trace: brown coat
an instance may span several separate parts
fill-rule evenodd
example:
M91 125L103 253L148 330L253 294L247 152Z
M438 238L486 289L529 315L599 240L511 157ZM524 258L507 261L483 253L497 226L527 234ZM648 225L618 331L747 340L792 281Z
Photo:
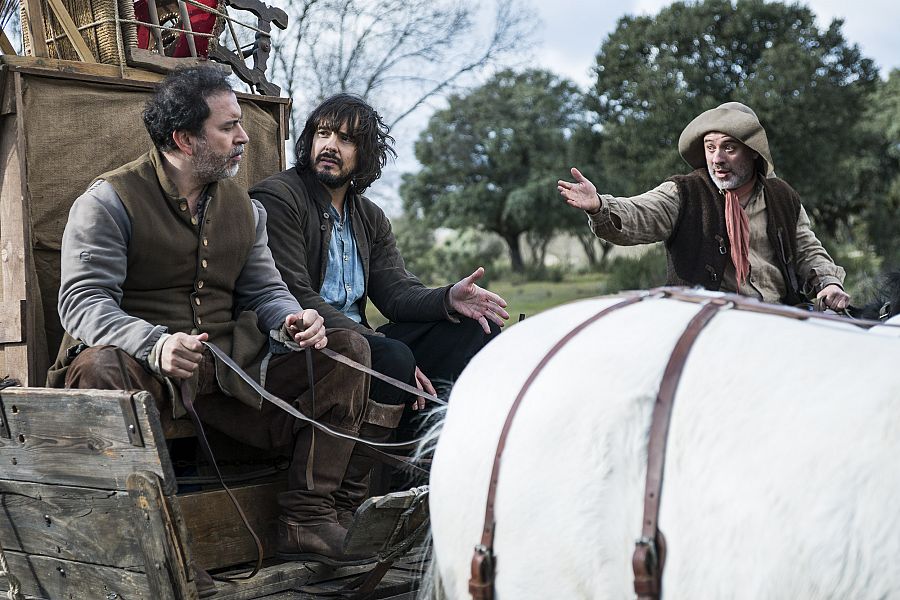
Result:
M302 306L315 309L324 317L326 326L347 328L362 333L373 333L365 320L365 304L369 298L384 316L393 322L421 322L450 319L443 301L450 287L428 288L407 270L396 244L389 220L382 210L367 198L349 191L345 204L364 271L365 291L359 303L363 324L356 323L325 302L319 294L327 270L328 250L332 231L329 194L313 175L292 168L264 180L252 187L249 194L266 208L269 244L277 266L290 291Z
M725 208L719 192L712 183L705 168L699 168L690 174L675 176L670 179L676 183L683 206L671 235L666 241L667 257L667 285L699 285L711 290L719 290L725 274L730 246L725 223ZM804 301L799 287L794 261L797 252L795 235L800 209L800 201L796 192L781 179L760 179L767 198L766 220L767 224L766 233L769 245L776 250L776 261L784 279L786 295L779 300L783 303L794 305Z

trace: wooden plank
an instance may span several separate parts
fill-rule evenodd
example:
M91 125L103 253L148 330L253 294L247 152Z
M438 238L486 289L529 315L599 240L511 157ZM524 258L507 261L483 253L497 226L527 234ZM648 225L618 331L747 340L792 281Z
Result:
M80 60L87 63L96 63L97 61L78 29L71 16L61 0L47 0L49 6L61 25L66 36L73 46Z
M259 598L270 599L271 595L285 592L283 597L296 599L303 596L297 590L305 586L330 581L336 578L341 579L357 576L371 569L371 565L335 569L316 563L288 562L263 567L252 580L216 581L217 592L214 600L251 600ZM228 572L221 575L234 576L245 574L249 571L245 569L242 571Z
M0 55L0 64L8 65L13 71L52 77L63 77L68 79L118 84L133 87L152 88L153 84L162 80L165 75L141 69L125 68L125 75L123 79L119 65L95 64L32 56ZM235 91L236 96L240 99L253 101L268 110L272 111L273 116L277 115L276 108L271 108L267 105L290 106L291 100L285 97L265 96ZM228 67L214 63L223 68Z
M49 54L46 43L46 38L44 30L44 18L43 11L40 0L23 0L22 4L25 8L26 22L21 25L27 33L31 43L31 53L37 57L48 57Z
M146 574L121 569L63 560L44 556L28 555L17 552L6 551L6 556L10 566L10 570L19 580L22 585L22 591L28 598L69 599L104 599L157 600L148 587ZM0 588L4 595L9 586L5 577L0 579Z
M9 115L15 113L16 107L14 94L15 88L14 84L7 85L7 83L12 81L10 75L10 69L0 63L0 117ZM0 124L0 130L5 129L4 125ZM0 61L2 61L3 56L0 56Z
M50 366L45 331L40 287L38 283L31 243L32 239L31 218L30 210L31 194L28 182L29 172L27 162L27 147L24 114L24 88L21 74L15 73L14 77L17 119L17 147L21 162L20 170L22 179L21 211L22 217L20 225L24 242L22 249L24 265L24 297L26 307L24 328L25 346L25 369L28 375L20 380L24 385L37 386L45 384L47 370Z
M302 593L297 597L306 600L317 600L324 597L331 597L344 598L352 595L351 589L358 589L360 576L350 577L334 577L316 584L303 586L297 590ZM419 576L415 576L409 573L391 569L382 578L378 583L375 590L369 598L395 598L399 595L411 592L417 588ZM373 568L370 564L369 569Z
M5 55L0 57L0 63L20 69L38 69L70 75L74 78L79 75L98 77L122 82L121 68L117 65L111 65L100 63L87 63L42 57L27 56ZM161 80L163 75L133 68L125 68L125 80L154 83Z
M131 499L135 508L142 516L139 537L144 554L148 583L157 600L195 600L198 596L193 580L193 572L190 568L190 552L185 546L186 533L182 523L173 512L167 498L161 490L159 480L153 472L137 472L129 476L127 483Z
M208 570L256 560L256 545L244 526L231 501L223 489L178 495L179 504L190 534L192 554L197 563ZM274 524L279 512L276 495L286 489L286 483L282 481L241 487L233 487L232 491L262 542L266 557L274 556L275 538Z
M345 551L356 554L380 552L385 546L393 547L414 535L421 537L427 529L428 512L427 488L414 488L407 491L394 492L383 496L370 498L362 503L349 529L345 543ZM411 514L407 514L411 507L415 507Z
M19 119L14 116L6 116L0 122L0 204L0 296L4 303L18 304L26 300L25 279L25 240L22 222L25 185L24 159L19 141ZM3 373L24 382L28 379L28 360L27 347L24 343L6 344L3 350ZM4 96L14 101L18 75L8 82Z
M177 58L165 56L151 50L126 47L125 52L128 65L166 74L178 68L193 66L207 66L219 68L230 76L232 72L230 66L210 61L204 58L188 57Z
M11 435L9 440L0 438L0 459L5 479L126 491L127 476L138 470L152 471L162 478L166 486L166 493L175 493L174 473L166 450L157 408L148 392L137 392L133 397L138 425L144 446L132 446L120 401L132 398L131 393L113 390L60 390L37 388L8 388L0 394Z
M139 570L144 570L144 557L137 534L135 513L129 496L123 492L59 486L52 486L5 480L0 480L0 536L4 549L74 561Z
M17 53L11 42L4 31L0 29L0 51L4 54L15 55Z
M19 342L24 341L23 320L22 316L26 309L24 300L18 301L0 301L0 344Z

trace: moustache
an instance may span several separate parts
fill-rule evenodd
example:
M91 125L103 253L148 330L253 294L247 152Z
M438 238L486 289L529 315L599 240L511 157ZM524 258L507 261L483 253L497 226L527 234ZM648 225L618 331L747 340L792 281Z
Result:
M343 166L342 160L335 154L323 152L318 155L315 162L320 162L321 160L326 159L336 163L339 167Z
M244 145L242 144L238 146L230 153L229 158L234 158L243 154L244 150Z

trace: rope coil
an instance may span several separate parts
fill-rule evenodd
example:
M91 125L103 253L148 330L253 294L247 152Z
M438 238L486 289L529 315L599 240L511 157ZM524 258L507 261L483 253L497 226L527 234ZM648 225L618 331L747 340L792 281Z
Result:
M5 576L8 582L8 589L6 593L6 598L9 600L25 600L21 592L21 585L19 581L12 573L9 568L5 553L1 544L0 546L0 576Z

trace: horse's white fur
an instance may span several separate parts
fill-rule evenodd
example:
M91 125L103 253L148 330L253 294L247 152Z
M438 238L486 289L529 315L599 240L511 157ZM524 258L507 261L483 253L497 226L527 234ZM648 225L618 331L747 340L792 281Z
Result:
M900 550L900 366L900 340L818 321L805 322L774 316L725 309L712 320L693 346L677 394L669 438L660 520L670 548L663 582L666 599L852 599L900 598L900 572L894 565ZM670 299L649 299L600 319L568 343L538 377L524 399L508 438L496 501L497 597L501 600L605 598L633 598L631 556L640 530L647 439L651 410L670 351L699 305ZM430 502L436 560L448 598L466 598L472 548L480 541L490 470L499 433L511 403L536 364L566 332L617 299L602 298L567 305L516 324L477 355L455 385L432 469Z

